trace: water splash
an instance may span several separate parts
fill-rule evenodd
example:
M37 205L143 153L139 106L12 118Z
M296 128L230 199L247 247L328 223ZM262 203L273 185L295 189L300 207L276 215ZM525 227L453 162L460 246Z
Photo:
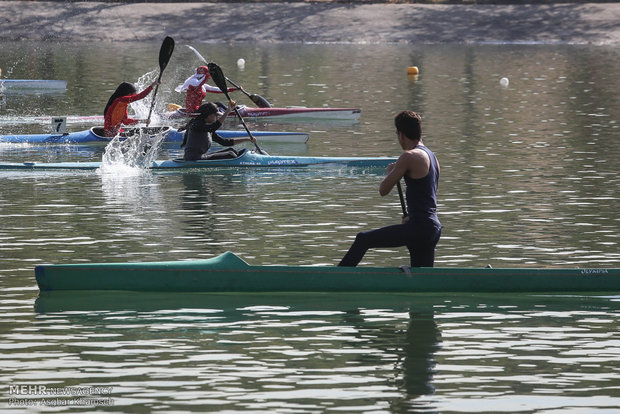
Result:
M147 119L153 99L153 90L148 96L143 99L134 102L130 104L132 109L134 112L137 119ZM136 88L138 92L142 91L154 82L158 74L158 70L154 70L139 77L135 84ZM159 125L159 117L155 109L151 115L151 125Z
M150 167L157 158L158 153L165 136L163 133L153 134L146 133L143 129L137 129L133 135L127 137L117 135L108 143L103 154L101 167L98 169L102 173L120 175L132 175L141 174ZM149 114L152 101L152 92L147 98L133 102L131 107L135 113L135 118L146 120ZM137 90L142 91L153 82L157 75L157 69L139 77L135 84ZM155 110L151 115L152 124L156 124L158 118Z
M157 158L161 144L164 140L165 134L161 133L155 134L149 134L140 128L136 133L128 137L115 136L106 146L99 171L103 173L111 173L119 175L132 175L139 174L147 170Z

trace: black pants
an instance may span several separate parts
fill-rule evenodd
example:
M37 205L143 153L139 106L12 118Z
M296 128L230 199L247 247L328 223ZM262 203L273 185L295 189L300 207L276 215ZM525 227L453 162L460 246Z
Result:
M207 160L224 159L228 159L235 158L239 156L239 152L232 147L228 147L221 150L210 152L205 153L201 153L201 151L191 148L186 148L185 150L183 159L186 161L196 161L202 159Z
M441 224L436 221L426 220L421 223L417 223L410 221L403 224L393 225L374 230L358 233L354 242L339 264L339 266L356 266L362 259L368 249L373 248L388 248L404 246L408 248L410 255L410 263L411 267L433 267L434 263L435 249L441 235Z
M229 159L238 157L238 152L233 148L224 148L224 149L207 153L202 155L202 159L214 160L215 159Z

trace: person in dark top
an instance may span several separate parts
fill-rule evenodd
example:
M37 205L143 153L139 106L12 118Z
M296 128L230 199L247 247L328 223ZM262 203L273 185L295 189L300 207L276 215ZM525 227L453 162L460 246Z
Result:
M224 113L218 118L218 109L215 104L208 102L199 107L194 118L186 125L184 139L180 147L184 148L184 155L183 159L187 161L193 161L201 159L211 159L234 158L240 154L233 148L229 148L208 153L213 141L217 142L221 145L230 147L240 143L253 141L249 138L234 138L224 139L216 132L221 126L224 121L234 108L235 103L231 102Z
M413 111L403 111L395 116L395 126L399 143L404 151L395 163L390 164L386 169L386 175L378 188L381 196L389 194L392 188L404 177L406 188L407 213L400 224L387 226L379 229L358 233L354 242L339 264L339 266L356 266L362 259L367 250L371 248L387 248L405 246L409 249L411 267L433 267L436 247L440 237L442 227L437 216L437 194L440 166L434 153L423 144L421 137L421 117Z

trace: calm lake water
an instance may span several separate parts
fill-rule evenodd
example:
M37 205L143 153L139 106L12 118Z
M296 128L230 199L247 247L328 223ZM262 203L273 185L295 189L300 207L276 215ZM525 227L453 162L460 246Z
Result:
M252 264L337 264L357 232L397 222L401 214L397 195L378 196L382 170L320 169L151 173L130 169L108 172L0 172L0 374L3 412L71 411L138 412L485 412L564 413L617 412L620 408L620 295L247 295L92 293L39 295L32 268L43 263L175 260L212 257L230 249ZM252 130L309 131L308 144L260 144L272 154L398 156L392 115L409 108L422 113L425 144L435 151L441 164L439 216L445 228L437 252L436 267L620 267L619 172L620 50L610 47L545 45L339 45L193 44L205 57L220 64L228 77L277 106L361 107L359 123L247 123ZM94 125L74 117L100 115L109 96L121 80L145 84L157 77L159 44L82 44L20 42L3 44L0 55L3 78L68 80L64 93L29 93L5 90L0 115L0 134L48 132L52 115L70 116L69 130L81 130ZM101 161L105 146L47 146L0 144L0 161ZM200 62L184 44L177 44L157 96L157 108L184 101L174 90ZM368 251L361 266L407 264L405 249ZM37 385L81 395L19 391L18 385ZM177 146L164 146L159 158L179 155ZM146 117L149 98L133 109ZM418 77L407 76L407 66L419 66ZM251 104L244 95L235 94L238 103ZM247 61L244 70L235 65L240 57Z

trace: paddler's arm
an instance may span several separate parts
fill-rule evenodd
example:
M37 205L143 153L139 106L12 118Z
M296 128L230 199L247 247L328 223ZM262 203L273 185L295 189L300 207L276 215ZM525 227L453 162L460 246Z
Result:
M419 179L424 177L428 174L430 167L430 160L428 154L423 150L414 148L414 149L403 152L396 162L389 165L386 169L386 175L379 188L379 192L383 196L387 195L396 184L402 177L407 176L413 179Z
M392 189L407 172L408 168L408 153L404 152L398 159L395 163L389 164L386 168L386 175L381 183L379 187L379 192L381 196L385 196L389 194Z
M202 88L204 89L202 90L206 92L217 93L224 93L217 87L216 87L206 84L204 84ZM241 90L241 87L238 88L230 87L227 90L228 93L233 92L239 90Z
M231 146L242 143L247 142L252 142L251 138L231 138L225 139L220 136L215 132L212 136L213 140L221 145L226 146ZM221 125L229 114L233 111L236 104L235 102L231 100L226 110L220 117L217 122Z
M231 100L229 103L229 105L225 111L218 119L219 120L221 124L223 124L225 120L230 113L234 111L234 108L236 104L235 102Z
M160 80L156 80L150 85L141 92L137 94L130 95L124 96L126 97L121 97L121 100L131 103L144 98L152 91L154 87L162 83L161 82Z

